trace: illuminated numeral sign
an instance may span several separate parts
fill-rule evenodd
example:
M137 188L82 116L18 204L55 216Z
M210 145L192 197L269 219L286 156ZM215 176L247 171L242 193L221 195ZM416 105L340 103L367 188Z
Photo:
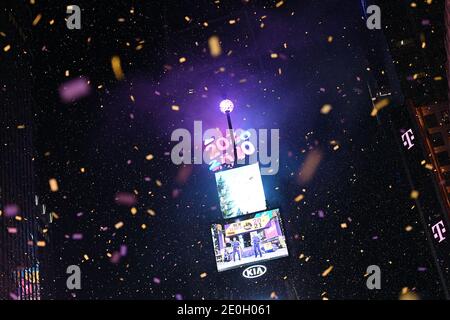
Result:
M209 157L209 169L212 171L217 171L222 169L224 165L228 164L229 165L234 163L234 152L231 137L227 136L228 137L221 137L217 139L212 138L204 141L205 151ZM234 131L234 136L236 147L237 160L242 160L246 157L255 153L256 149L253 143L249 141L251 135L250 131L246 131L239 129Z

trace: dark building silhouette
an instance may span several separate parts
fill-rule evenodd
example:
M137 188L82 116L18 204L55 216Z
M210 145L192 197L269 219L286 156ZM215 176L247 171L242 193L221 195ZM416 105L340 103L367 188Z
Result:
M36 300L41 298L41 266L39 256L43 254L48 241L42 218L42 208L34 186L32 128L33 108L30 54L25 45L28 39L26 33L21 27L20 18L28 16L24 8L2 8L0 12L0 46L2 50L0 58L0 103L1 107L0 118L0 270L0 299Z

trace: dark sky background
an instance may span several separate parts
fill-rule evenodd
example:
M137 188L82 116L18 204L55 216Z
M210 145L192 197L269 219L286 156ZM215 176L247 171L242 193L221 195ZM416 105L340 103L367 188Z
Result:
M27 4L31 13L29 24L40 13L43 17L32 29L31 49L36 115L34 124L38 189L49 211L58 214L50 228L51 243L46 247L52 261L44 276L47 294L52 298L112 299L215 299L219 298L260 299L280 298L319 299L397 299L405 286L427 299L443 298L443 294L414 204L395 140L388 128L370 114L372 106L367 88L367 69L368 31L364 25L360 0L287 1L277 9L275 1L200 1L77 1L82 10L82 30L68 30L65 26L65 1L38 1L33 5ZM243 279L238 270L217 274L209 226L221 220L214 176L205 164L182 168L170 163L171 133L176 127L192 130L194 120L203 120L203 127L225 127L227 122L216 106L223 96L232 97L237 103L232 115L234 127L280 129L280 169L277 175L262 177L269 205L281 208L290 257L267 263L268 274L256 282ZM64 82L80 76L88 78L92 89L90 95L71 103L61 103L57 88ZM310 183L299 183L297 174L312 150L321 154L322 159ZM83 290L71 292L65 288L66 268L72 264L81 265ZM366 288L365 270L371 264L379 265L382 271L382 290L371 291ZM135 193L137 214L133 215L130 207L117 204L114 196L119 192ZM222 56L214 58L209 55L208 38L216 34L221 40ZM125 79L117 81L111 68L111 56L120 56ZM125 245L127 253L116 264L106 255L120 250ZM48 180L57 178L59 191L50 193ZM332 104L329 114L319 112L324 104ZM72 240L72 234L83 234L82 240ZM305 195L301 202L293 201L300 193ZM321 274L331 266L333 270L325 277ZM117 222L123 222L123 228L115 229ZM179 111L172 110L171 105L179 105ZM151 161L145 159L148 154L155 156Z

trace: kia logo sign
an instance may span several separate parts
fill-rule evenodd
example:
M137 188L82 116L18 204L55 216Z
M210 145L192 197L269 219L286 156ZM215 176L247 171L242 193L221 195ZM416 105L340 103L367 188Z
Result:
M267 268L263 265L256 265L246 268L242 273L243 277L250 279L256 278L261 276L265 274L267 270Z

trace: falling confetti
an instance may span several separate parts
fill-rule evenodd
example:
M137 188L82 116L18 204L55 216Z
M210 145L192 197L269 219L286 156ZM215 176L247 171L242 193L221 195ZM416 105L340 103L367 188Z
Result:
M116 79L119 80L119 81L124 79L124 74L121 65L121 61L119 57L120 56L113 56L111 59L111 63L112 69L114 73Z
M415 200L419 198L419 191L416 190L412 190L410 194L410 198Z
M70 103L82 98L86 96L90 93L91 89L89 82L86 78L82 77L80 78L71 80L62 84L59 88L59 92L61 100L65 103Z
M333 269L333 266L328 267L326 270L325 269L322 273L322 277L326 277Z
M321 109L320 112L320 113L325 115L331 112L332 108L333 107L329 104L324 104Z
M390 100L386 98L380 100L375 103L371 113L371 116L374 117L378 114L378 112L390 104Z
M219 38L218 36L212 36L208 39L208 43L210 54L213 57L217 57L221 55L222 54L222 50Z
M53 192L57 192L59 189L58 183L56 179L54 178L50 179L49 182L50 190Z

